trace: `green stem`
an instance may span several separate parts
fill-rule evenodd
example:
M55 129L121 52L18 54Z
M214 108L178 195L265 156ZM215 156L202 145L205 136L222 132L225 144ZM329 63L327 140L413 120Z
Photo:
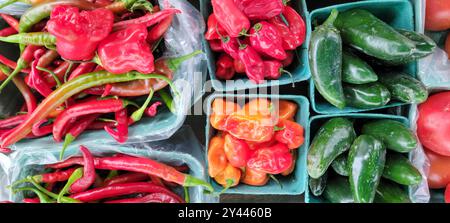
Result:
M190 203L190 197L188 187L183 187L184 191L185 202L188 203Z
M113 170L109 171L109 172L106 178L105 177L105 181L108 180L109 180L119 175L119 174L117 170Z
M13 78L18 74L19 74L22 69L26 67L25 61L21 58L18 59L17 65L13 72L9 74L9 75L5 73L5 75L8 75L7 79L4 80L0 86L0 94L2 91Z
M145 110L148 106L154 94L154 90L151 88L150 87L150 92L146 100L142 106L131 115L131 119L135 122L138 122L142 117Z
M63 160L64 155L65 151L70 144L75 140L75 138L72 134L68 133L67 135L66 133L65 139L63 145L63 147L60 153L59 158L61 160Z
M164 103L172 113L174 113L176 112L174 107L173 104L173 99L169 93L167 93L167 91L163 89L162 89L157 93L159 94L161 98Z
M47 73L51 74L55 81L58 88L62 85L61 82L55 73L52 71L42 67L36 66L36 70L37 69L41 71L47 72Z
M283 186L280 182L274 175L270 174L269 173L269 177L273 180L279 185L282 190Z
M188 187L201 186L207 189L208 191L213 192L214 192L214 190L211 184L208 183L203 180L200 179L192 176L190 175L186 175L186 178L183 185L182 186Z
M58 194L56 194L47 190L43 187L30 176L26 178L29 180L27 181L33 184L37 189L45 194L50 197L54 199L58 199ZM67 203L79 203L81 202L77 200L69 197L62 197L61 200L62 202Z
M224 193L234 184L234 180L232 179L226 179L226 183L227 183L223 190L216 195L219 196Z
M73 63L69 61L69 65L64 75L64 82L67 82L68 78L68 76L72 68L74 63Z
M329 16L323 24L323 25L328 26L335 26L333 25L338 16L339 12L337 9L333 9L331 12L330 16Z
M68 192L73 183L74 183L83 176L83 168L81 167L75 170L69 178L67 182L60 192L57 199L57 203L65 203L62 199L64 195Z
M196 56L203 53L200 49L189 54L179 57L175 58L171 58L167 59L167 64L170 70L174 71L178 69L183 62Z
M40 201L40 203L53 203L51 199L44 193L35 188L29 187L22 187L24 188L19 188L14 190L14 192L25 191L31 191L37 195Z

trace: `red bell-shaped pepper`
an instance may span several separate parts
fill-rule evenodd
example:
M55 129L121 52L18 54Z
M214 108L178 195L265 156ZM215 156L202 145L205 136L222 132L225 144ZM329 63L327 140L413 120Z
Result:
M241 3L243 10L244 14L251 20L266 20L276 16L280 14L284 11L285 7L284 1L282 0L247 0L245 1L241 1Z
M252 47L258 52L276 59L279 60L283 60L287 58L287 54L283 48L283 40L281 36L276 27L269 23L264 21L263 21L254 25L254 26L251 30L249 40Z
M262 59L258 53L251 46L247 45L243 45L239 47L238 56L240 60L241 60L245 67L245 71L248 78L257 84L263 83L264 81L264 63Z
M213 0L211 1L215 17L217 18L218 22L226 31L229 36L233 37L237 37L245 33L249 30L250 26L250 22L248 18L240 10L234 2L233 0Z
M98 44L111 32L114 20L114 15L110 10L104 9L97 9L90 11L81 11L76 7L65 5L58 5L52 10L50 18L47 24L47 28L50 33L56 37L56 45L58 53L64 58L70 60L89 60L93 58Z
M247 165L249 168L270 174L277 174L281 173L290 168L293 162L292 155L290 152L288 147L285 144L279 143L273 146L259 149L255 151L250 159L248 160Z
M98 49L98 55L101 61L103 68L109 72L116 74L120 74L135 70L145 74L150 73L154 71L154 58L151 50L146 40L148 34L146 26L142 24L138 24L134 25L131 25L127 28L111 34L100 43Z
M208 18L207 24L207 28L208 28L205 34L205 39L208 40L220 39L222 37L219 35L226 35L227 33L223 27L219 24L215 15L213 14L211 14Z
M235 73L234 66L234 61L232 57L227 54L221 54L221 55L217 61L216 64L216 76L218 79L225 80L229 80L233 78Z

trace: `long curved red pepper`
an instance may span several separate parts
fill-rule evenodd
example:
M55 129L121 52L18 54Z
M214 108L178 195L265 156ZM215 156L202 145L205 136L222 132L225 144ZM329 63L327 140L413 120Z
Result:
M10 27L14 28L18 33L19 30L19 21L15 18L10 15L2 13L0 15Z
M149 179L149 177L147 174L141 173L125 173L127 174L122 174L112 178L104 181L103 184L103 186L108 186L116 184L120 184L127 183L136 182L145 181Z
M183 203L185 202L179 199L180 198L175 198L172 196L168 194L164 193L151 193L153 194L149 194L142 197L134 198L129 198L117 200L106 201L105 203Z
M159 40L165 33L170 27L172 23L173 17L174 19L174 14L173 14L168 17L164 19L156 25L150 29L149 33L148 31L147 42L149 43L153 43Z
M31 63L31 70L28 77L27 82L28 85L33 88L37 91L43 96L46 97L50 94L51 94L53 90L51 88L47 83L42 77L40 72L37 68L37 64L38 64L40 58L42 57L45 52L43 49L36 50L34 58L36 59Z
M83 117L76 121L74 125L70 127L64 138L63 148L62 149L60 155L60 159L62 159L64 154L65 150L68 146L70 144L83 132L85 131L92 122L100 116L100 114L93 114L91 115L87 115Z
M17 34L17 32L14 28L10 27L6 27L8 28L4 28L0 30L0 37L5 37L15 34Z
M87 148L83 146L80 146L80 149L83 155L84 163L83 174L82 178L81 178L76 181L70 186L69 191L71 193L78 193L86 190L94 183L96 175L95 169L94 160L93 156Z
M57 51L55 50L47 50L39 59L37 66L42 67L46 67L52 63L55 59L59 57L59 55Z
M184 201L177 195L171 191L164 187L158 186L152 183L140 182L134 182L136 183L117 184L100 188L93 189L83 192L71 195L70 197L74 199L78 200L82 202L88 202L95 201L107 198L115 197L125 195L140 193L164 193L172 196L180 202Z
M18 115L11 117L10 117L6 119L0 120L0 129L3 129L12 128L20 124L26 119L27 115L23 114L25 115Z
M78 117L85 115L103 113L117 112L123 109L128 105L127 101L119 99L107 99L101 100L90 101L83 103L77 104L65 110L56 118L54 122L53 135L55 141L60 142L64 133L65 128L69 121Z
M250 26L250 22L248 18L241 12L234 2L234 0L211 0L212 7L219 24L226 30L228 35L232 37L238 37L242 34L245 34L249 30Z
M52 133L53 125L53 123L46 125L42 127L40 126L43 124L47 122L47 120L42 120L34 125L33 124L32 130L32 134L36 137L41 137L49 134Z
M89 126L85 129L88 130L103 130L105 126L107 126L114 127L116 123L114 122L97 121L95 121L88 125Z
M116 111L115 114L116 119L117 123L117 131L114 131L111 127L107 126L104 127L105 131L114 138L117 142L121 143L125 143L127 141L128 137L128 131L129 119L127 113L127 109L121 109L123 110Z
M148 13L145 15L141 17L134 19L122 21L115 23L114 22L113 29L114 31L124 29L130 26L131 25L138 24L142 24L146 26L147 27L151 26L160 22L166 18L174 14L181 13L181 11L177 9L173 8L166 8L162 10L154 13Z
M24 98L26 105L28 113L29 113L33 112L36 108L37 106L37 102L35 97L33 93L30 88L26 85L25 81L20 77L14 77L12 80ZM0 69L3 73L8 75L11 73L10 69L6 66L2 64L0 64Z
M69 81L83 74L91 72L95 68L96 64L91 62L85 62L83 63L82 63L76 68L72 71L68 79Z

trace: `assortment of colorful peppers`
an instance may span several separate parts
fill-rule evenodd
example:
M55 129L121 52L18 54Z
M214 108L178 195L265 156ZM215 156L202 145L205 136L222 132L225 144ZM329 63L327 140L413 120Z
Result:
M72 157L66 160L57 163L46 165L47 172L27 177L12 184L9 188L15 193L32 191L36 197L25 197L23 203L84 203L88 202L115 203L183 203L189 200L189 194L185 192L184 199L172 190L180 186L184 187L201 186L206 188L207 190L212 191L211 185L186 173L190 169L185 166L174 167L143 157L137 157L124 154L116 154L110 157L95 157L85 146L79 146L83 157ZM25 183L31 183L32 186L21 186Z
M291 74L282 68L287 67L293 62L293 51L303 44L306 34L306 26L302 17L291 6L286 5L286 1L280 0L254 0L250 1L244 0L212 0L213 13L208 17L207 26L205 37L209 42L210 47L213 51L218 53L218 59L216 63L216 78L223 80L229 80L233 78L236 73L245 73L250 80L258 84L264 82L265 79L278 79L284 73ZM231 60L240 65L237 67L228 61Z
M210 139L207 155L208 163L208 173L218 183L225 187L232 187L237 185L241 182L248 185L257 186L265 185L268 181L271 175L281 174L284 176L288 175L294 170L296 157L295 155L296 151L304 142L304 131L302 126L294 121L294 118L298 108L297 104L293 102L284 100L271 101L263 98L253 99L241 108L239 104L219 98L212 102L212 113L210 117L210 125L219 132Z
M1 33L0 41L19 44L23 50L17 64L0 55L0 69L4 80L0 89L7 85L11 79L25 98L24 109L19 114L0 121L1 145L2 151L7 152L9 146L24 138L33 138L52 134L56 142L65 141L63 151L71 142L86 130L95 129L103 129L121 144L128 140L128 126L138 122L144 115L154 117L161 102L154 100L153 95L168 85L173 88L171 80L181 63L203 52L199 51L176 58L163 57L154 60L153 49L163 49L164 45L159 43L170 26L175 14L182 12L168 6L161 10L152 6L150 1L91 2L83 0L63 0L45 2L32 7L22 15L19 21L13 17L5 14L0 15L10 26ZM143 104L136 103L138 97L147 98ZM170 97L165 93L166 102L170 102ZM109 119L113 113L116 120ZM22 72L25 76L17 75Z

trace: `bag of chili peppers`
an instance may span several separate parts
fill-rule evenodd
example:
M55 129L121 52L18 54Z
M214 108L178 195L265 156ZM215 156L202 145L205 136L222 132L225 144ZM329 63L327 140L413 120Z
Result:
M191 128L186 125L168 140L130 146L123 146L86 144L82 146L73 144L68 148L63 161L58 158L58 150L54 148L44 149L38 149L26 152L18 151L11 154L10 159L4 159L0 156L1 167L0 172L0 180L2 187L0 191L0 201L27 202L36 197L39 192L59 194L67 183L76 175L77 169L82 168L83 177L90 175L85 173L90 168L85 156L86 150L92 155L95 171L92 182L81 190L76 189L72 186L61 202L70 202L70 198L77 199L82 202L113 202L124 203L131 202L135 203L152 202L214 202L214 197L205 195L204 192L208 185L204 184L206 177L202 146L196 138ZM55 198L49 195L44 196L51 202L55 202ZM27 181L27 176L32 176L33 182ZM13 186L7 189L7 185ZM187 187L187 192L183 189ZM11 193L12 189L16 193ZM40 202L45 202L41 198ZM33 191L37 191L35 195Z
M3 78L0 87L1 99L0 109L5 117L0 120L0 148L13 150L31 148L35 145L54 145L54 141L61 142L58 147L65 148L74 140L81 144L90 143L137 143L167 139L180 128L191 105L202 96L205 77L201 38L204 30L204 21L197 19L202 16L189 2L180 0L116 1L63 0L34 3L22 15L15 17L11 16L14 12L5 11L0 18L9 25L0 31L0 43L21 49L19 58L16 63L8 53L13 51L19 54L19 50L11 50L0 46L0 77ZM18 98L5 90L10 87L17 87L20 91ZM16 103L6 105L7 99ZM74 26L71 21L79 24Z

